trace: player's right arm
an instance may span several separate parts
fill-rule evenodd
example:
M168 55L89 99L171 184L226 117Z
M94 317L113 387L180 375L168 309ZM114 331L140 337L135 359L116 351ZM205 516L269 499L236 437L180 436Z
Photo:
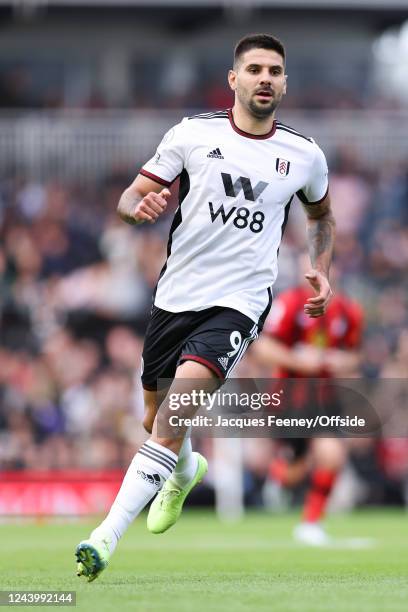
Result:
M121 219L127 223L133 225L142 223L147 221L153 224L166 209L167 205L167 201L171 194L169 189L149 178L139 174L133 182L123 193L119 201L117 212Z
M189 124L188 120L184 120L172 128L166 133L152 158L146 162L133 183L125 190L120 199L118 207L118 213L122 220L132 225L147 222L154 223L166 208L170 192L168 188L181 173L185 164L189 140L186 136L185 126Z

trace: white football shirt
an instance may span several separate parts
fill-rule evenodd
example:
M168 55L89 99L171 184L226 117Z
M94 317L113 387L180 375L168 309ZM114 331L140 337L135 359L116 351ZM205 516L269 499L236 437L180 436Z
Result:
M277 256L292 199L296 193L303 202L317 203L326 196L328 188L328 171L324 154L315 142L280 122L274 122L272 130L268 134L257 136L241 131L234 123L232 112L227 110L185 118L165 135L153 158L144 165L140 173L167 187L180 176L180 201L171 226L168 244L168 256L157 285L154 302L157 307L171 312L198 311L214 306L230 307L248 316L256 323L267 314L271 301L271 288L277 277Z

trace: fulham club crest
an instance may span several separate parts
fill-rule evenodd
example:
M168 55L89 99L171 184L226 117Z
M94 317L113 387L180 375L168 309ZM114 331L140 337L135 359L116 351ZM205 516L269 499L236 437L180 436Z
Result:
M276 170L279 176L279 177L283 178L287 177L289 172L290 166L290 162L287 160L281 158L277 158L276 161Z

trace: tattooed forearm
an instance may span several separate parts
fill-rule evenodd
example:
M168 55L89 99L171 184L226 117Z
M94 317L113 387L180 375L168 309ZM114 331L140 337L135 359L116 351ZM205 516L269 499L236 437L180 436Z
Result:
M322 272L327 276L328 274L333 251L335 232L335 220L330 210L327 210L324 214L317 218L312 218L309 216L307 224L308 244L311 263L314 268Z

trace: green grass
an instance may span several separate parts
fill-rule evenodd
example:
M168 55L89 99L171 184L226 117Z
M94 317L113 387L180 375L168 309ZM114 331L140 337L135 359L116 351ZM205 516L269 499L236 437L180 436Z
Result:
M328 549L309 549L291 542L291 533L296 517L249 513L242 523L230 525L220 524L212 513L185 513L179 523L166 534L153 536L146 531L144 516L138 519L120 544L108 569L93 583L89 584L75 577L74 548L78 541L87 536L92 525L88 523L0 525L0 589L5 590L75 590L77 594L77 609L90 611L219 612L285 611L324 612L395 612L408 610L408 516L402 512L377 512L332 517L327 522L330 533L338 539L338 545ZM371 538L371 546L352 550L348 538Z

